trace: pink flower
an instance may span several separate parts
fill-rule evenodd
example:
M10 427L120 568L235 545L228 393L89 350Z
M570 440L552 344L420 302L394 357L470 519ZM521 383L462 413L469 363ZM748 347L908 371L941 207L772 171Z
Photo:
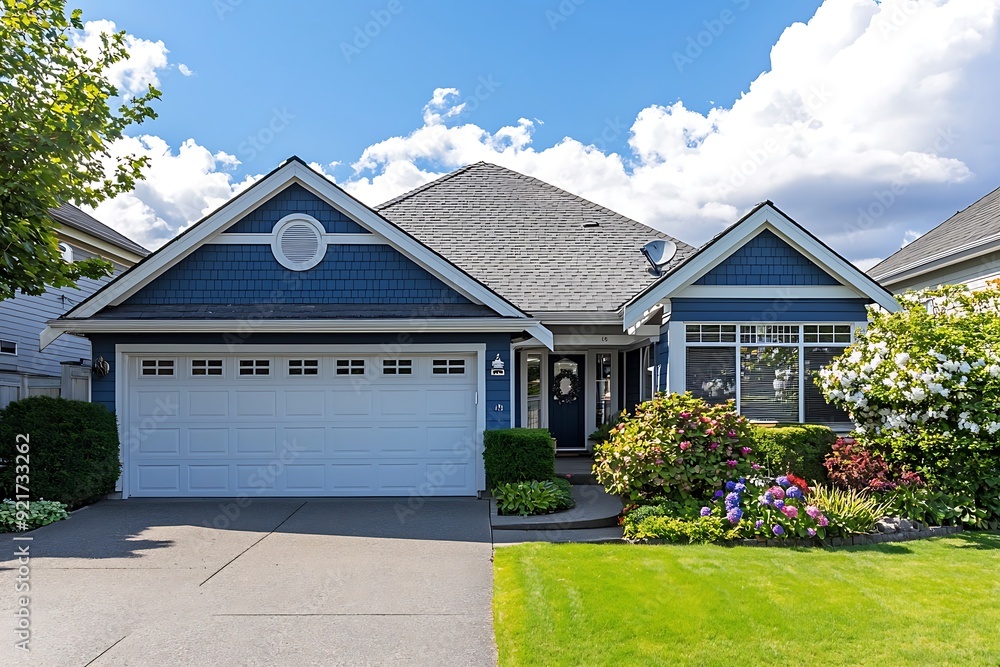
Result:
M692 413L688 412L683 412L679 414L682 419L686 419L690 417Z
M658 465L663 465L664 463L665 462L661 459L656 459L655 464Z
M749 455L752 451L753 450L749 447L744 446L741 450L741 451L744 457L745 456Z
M781 510L785 515L792 519L797 518L799 513L797 507L790 505L785 505Z
M805 510L807 515L813 519L817 519L821 514L821 512L816 506L808 505Z
M734 439L738 437L736 431L734 430L730 430L727 435L729 438Z
M714 436L715 434L713 429L710 428L705 431L706 435L710 436Z
M754 471L756 471L760 470L761 466L757 463L753 463L752 462L751 467Z
M779 486L774 486L767 490L772 494L775 499L785 500L785 495L784 490Z
M711 442L709 446L709 450L713 451L717 450L719 446L719 442Z
M730 468L735 468L738 464L738 462L734 460L729 460L728 459L727 464Z
M828 526L829 521L828 520L825 516L821 514L817 519L817 523L820 527L824 527Z
M689 449L691 447L691 443L688 441L682 441L679 446L682 451Z

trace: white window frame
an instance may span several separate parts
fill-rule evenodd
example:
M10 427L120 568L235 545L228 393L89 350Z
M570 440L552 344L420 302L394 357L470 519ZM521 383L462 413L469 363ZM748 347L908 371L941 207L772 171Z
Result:
M431 377L461 376L466 374L466 364L465 359L459 358L431 358Z
M798 423L805 423L805 348L821 346L836 347L847 347L855 342L857 331L867 323L849 322L740 322L736 321L718 322L688 321L686 322L670 322L670 342L680 339L680 358L675 358L673 352L669 363L673 371L670 375L671 383L670 390L682 394L687 388L687 377L686 360L688 347L712 347L733 349L736 364L735 395L737 412L742 414L742 393L740 348L745 347L789 347L798 349ZM743 326L757 327L764 326L797 327L798 332L798 341L793 343L781 342L765 342L743 343ZM712 326L727 325L736 327L736 342L687 342L687 326ZM850 342L805 342L805 326L850 326ZM752 420L764 423L771 423L764 420ZM675 343L671 348L676 349Z
M191 357L189 360L189 372L191 377L201 379L201 378L214 377L218 378L225 377L226 373L226 364L224 358ZM205 365L197 368L206 372L202 373L195 373L195 362L204 362ZM210 373L209 371L215 369L219 369L220 373ZM211 362L219 362L219 365L210 365Z
M416 375L416 365L412 358L395 358L390 358L382 359L381 371L381 375L402 376L412 377ZM401 372L404 368L407 372Z
M272 377L274 365L274 359L266 357L237 357L235 367L235 374L237 378L247 379L252 378L268 378ZM242 373L243 365L241 365L246 361L252 362L252 366L247 366L254 372L250 373ZM257 373L258 368L264 368L268 371L265 373ZM267 364L259 367L258 362L265 362Z
M313 357L290 357L285 360L285 371L286 377L293 378L311 377L316 378L321 376L322 372L322 363L320 359ZM299 365L293 368L299 371L298 373L293 373L292 362L299 362ZM316 371L307 373L307 369ZM310 363L315 361L315 364Z
M338 358L334 360L334 367L333 372L334 376L350 377L351 376L365 376L368 370L365 358ZM359 368L361 372L356 372ZM340 362L344 362L342 366ZM360 365L356 364L360 361Z
M177 359L173 358L145 358L140 360L137 366L138 377L143 378L153 378L178 377L178 368ZM151 373L144 373L147 367L144 365L148 362L152 362L152 366L148 366L155 372ZM170 373L162 373L159 371L169 369Z

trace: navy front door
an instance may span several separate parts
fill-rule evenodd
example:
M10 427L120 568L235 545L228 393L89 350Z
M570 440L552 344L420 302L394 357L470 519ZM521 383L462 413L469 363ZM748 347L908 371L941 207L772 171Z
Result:
M550 355L549 376L550 380L549 395L549 430L557 442L557 449L581 449L586 447L584 428L584 395L585 357L581 355Z

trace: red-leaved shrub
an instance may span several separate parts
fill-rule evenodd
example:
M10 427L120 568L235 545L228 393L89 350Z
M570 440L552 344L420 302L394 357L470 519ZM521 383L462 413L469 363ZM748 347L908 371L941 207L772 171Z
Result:
M833 485L844 489L884 491L890 491L902 486L923 485L923 480L916 473L903 469L893 469L880 455L870 452L861 446L852 438L839 438L832 447L833 451L826 459L824 464L828 472L828 478Z

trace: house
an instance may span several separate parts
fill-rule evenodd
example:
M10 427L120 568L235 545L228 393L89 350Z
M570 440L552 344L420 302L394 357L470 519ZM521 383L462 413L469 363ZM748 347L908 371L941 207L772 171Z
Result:
M46 321L57 317L92 294L110 279L94 280L85 278L78 281L76 288L50 288L40 296L20 295L0 302L0 408L20 398L35 395L63 396L89 399L89 377L92 358L89 339L69 335L63 336L44 351L39 351L39 335L45 328ZM49 213L57 224L56 233L63 258L70 262L99 256L113 263L114 273L121 273L147 255L147 250L70 204L64 204Z
M850 342L870 303L897 310L894 297L766 201L699 250L562 190L505 168L482 163L466 167L372 209L293 157L64 315L51 321L40 339L44 347L68 333L87 336L111 372L94 380L93 398L117 412L123 439L123 496L292 496L473 495L486 487L481 448L483 430L517 425L549 428L562 451L581 451L595 427L656 392L690 390L715 402L735 398L744 414L763 421L842 421L847 417L825 404L811 383L811 373ZM651 265L640 251L652 240L662 252Z
M964 284L974 290L984 288L988 281L1000 278L1000 187L946 220L930 231L905 246L869 270L869 274L895 293L948 284Z

